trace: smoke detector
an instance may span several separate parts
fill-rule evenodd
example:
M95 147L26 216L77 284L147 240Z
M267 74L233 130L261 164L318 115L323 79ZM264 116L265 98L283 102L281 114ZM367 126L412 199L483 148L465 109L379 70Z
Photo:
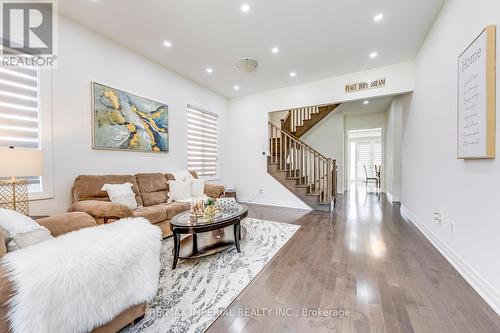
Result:
M246 57L241 59L237 62L236 67L240 70L249 73L253 72L257 69L258 65L258 63L256 59Z

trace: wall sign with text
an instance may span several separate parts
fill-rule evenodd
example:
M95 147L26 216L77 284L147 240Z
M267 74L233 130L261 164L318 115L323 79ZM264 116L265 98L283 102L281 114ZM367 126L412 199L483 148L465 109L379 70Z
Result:
M385 87L386 83L386 79L385 78L381 79L368 81L364 81L355 83L347 84L345 86L345 92L348 93L360 91L364 90L380 88Z
M458 149L457 153L459 159L483 159L495 157L496 88L496 27L492 25L486 28L458 58L458 133L457 141Z

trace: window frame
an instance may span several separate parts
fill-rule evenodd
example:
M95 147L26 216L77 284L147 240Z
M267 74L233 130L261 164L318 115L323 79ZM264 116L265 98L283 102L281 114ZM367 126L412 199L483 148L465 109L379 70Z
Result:
M52 126L52 71L49 69L44 69L36 68L37 78L37 106L38 110L37 114L38 118L37 124L38 144L38 150L43 150L43 172L40 183L41 191L33 192L28 191L28 200L36 200L53 198L54 189L53 178L53 170L52 166L53 156L52 137L53 139Z
M42 188L41 192L34 192L29 193L29 200L34 200L52 199L54 196L53 160L53 133L52 126L53 122L52 113L52 69L39 69L38 72L39 78L38 82L39 114L39 138L40 142L39 146L43 153L43 173L41 182Z

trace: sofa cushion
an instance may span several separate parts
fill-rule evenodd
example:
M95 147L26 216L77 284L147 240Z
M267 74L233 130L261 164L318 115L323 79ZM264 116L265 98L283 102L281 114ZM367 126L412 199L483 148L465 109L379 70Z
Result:
M162 203L166 203L168 198L168 182L164 174L160 173L142 173L136 175L137 182L139 186L139 188L143 201L144 206L151 206Z
M107 201L91 200L84 200L82 201L74 202L69 209L70 212L84 212L90 215L95 218L113 217L117 217L121 218L126 217L133 217L133 210L126 206L121 204Z
M135 210L134 211L134 216L137 217L143 217L147 219L153 224L155 224L163 221L167 219L167 215L165 207L162 206L166 204L158 204L160 205L156 205L147 207L142 207Z
M170 236L173 234L169 221L164 221L154 225L158 227L162 230L162 237L165 238Z
M168 204L166 208L167 214L167 219L169 220L175 216L176 215L186 211L190 210L190 203L184 202L173 202Z
M134 216L139 217L143 217L147 219L154 224L165 221L165 220L169 220L176 215L182 212L186 211L190 209L190 204L182 202L174 202L170 203L164 203L147 207L137 208L139 209L134 210Z
M138 206L142 206L143 203L135 176L131 175L80 175L75 179L73 191L74 199L75 201L90 200L110 201L107 192L102 190L103 184L122 184L128 182L133 183L132 189L135 195Z
M93 227L97 225L95 220L90 215L83 212L71 212L69 213L59 214L55 216L37 219L37 223L47 228L54 237L74 231L89 227Z

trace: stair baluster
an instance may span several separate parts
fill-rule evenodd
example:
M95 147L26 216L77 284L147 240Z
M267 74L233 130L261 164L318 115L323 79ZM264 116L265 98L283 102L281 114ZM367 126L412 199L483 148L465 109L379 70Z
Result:
M302 193L306 193L307 198L303 200L310 203L313 197L317 195L318 206L315 207L322 210L326 209L335 197L336 189L336 165L335 161L322 155L302 141L292 135L269 122L269 151L271 156L268 159L269 163L275 166L274 168L280 172L284 172L285 178L287 182L295 181L295 188ZM306 115L314 108L303 108L301 109L296 109L297 115ZM289 123L292 124L293 116L291 113Z

